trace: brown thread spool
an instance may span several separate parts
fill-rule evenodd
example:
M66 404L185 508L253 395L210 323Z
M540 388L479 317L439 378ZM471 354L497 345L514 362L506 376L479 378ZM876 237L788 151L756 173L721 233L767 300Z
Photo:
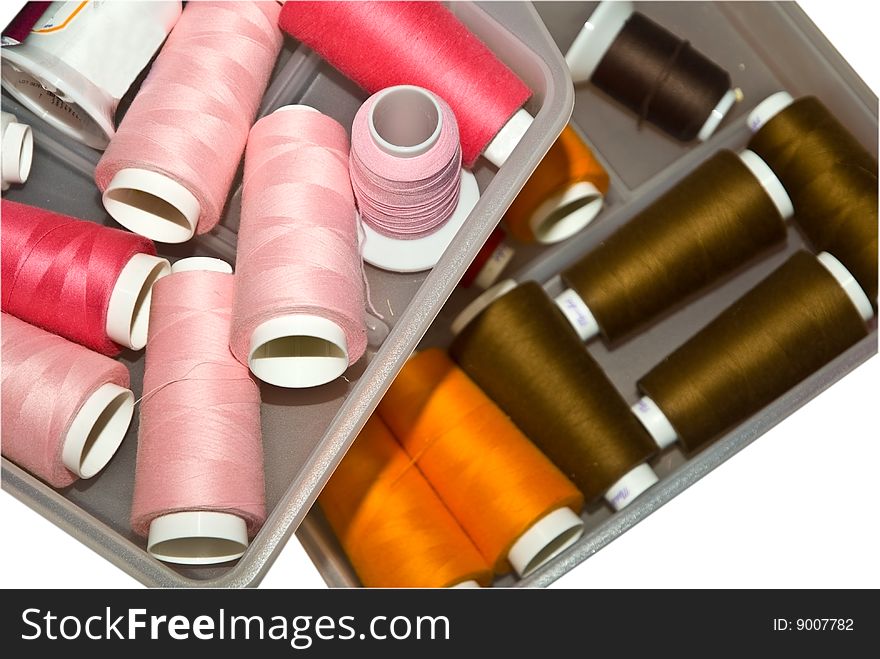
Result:
M859 282L877 310L878 194L878 162L817 98L809 96L794 100L785 92L778 92L758 105L748 118L749 125L755 133L748 146L761 156L779 177L792 199L797 223L816 251L828 251L841 261Z
M366 587L447 587L474 581L483 586L491 584L491 570L474 545L378 416L373 415L339 465L319 497L320 506L362 582Z
M557 304L584 341L600 332L609 341L616 341L641 325L785 239L785 220L792 215L792 206L782 186L764 162L749 150L738 155L723 149L703 163L670 190L562 274L562 278L570 288L557 297Z
M873 314L868 298L845 268L827 252L816 256L799 250L780 267L667 357L639 380L638 387L645 396L632 409L662 448L678 440L688 453L696 451L760 410L867 335L866 322Z
M540 286L532 281L517 286L508 280L488 291L463 312L452 325L458 335L450 348L451 354L468 374L554 463L576 483L589 503L603 496L617 509L624 507L658 479L646 462L658 448L631 413L627 404L583 345L572 328Z
M378 411L404 449L497 573L508 572L511 566L519 576L526 576L576 541L582 535L583 523L578 515L584 500L576 488L522 433L472 380L439 349L430 349L414 355L402 369L379 405Z
M591 80L593 84L639 116L639 126L646 120L679 140L688 141L697 138L703 141L709 138L737 99L737 92L731 89L730 76L725 70L691 47L688 41L682 40L642 14L633 11L631 2L602 2L591 16L569 49L566 58L575 83Z
M604 194L608 192L609 180L607 172L574 128L569 124L564 129L520 192L504 216L504 220L514 237L522 242L535 242L550 244L567 239L589 224L602 209Z

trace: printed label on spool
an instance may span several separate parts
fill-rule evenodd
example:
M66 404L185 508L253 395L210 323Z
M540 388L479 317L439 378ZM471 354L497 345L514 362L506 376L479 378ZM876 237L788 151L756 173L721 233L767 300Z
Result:
M555 298L555 302L566 318L572 326L577 332L582 341L586 341L592 338L598 334L599 328L596 320L592 313L577 293L570 289L568 289Z
M55 93L49 90L35 79L22 75L17 80L15 84L18 88L29 87L39 90L35 100L47 99L49 104L54 108L60 111L54 114L66 113L71 119L79 123L83 123L81 116L74 107L62 99Z

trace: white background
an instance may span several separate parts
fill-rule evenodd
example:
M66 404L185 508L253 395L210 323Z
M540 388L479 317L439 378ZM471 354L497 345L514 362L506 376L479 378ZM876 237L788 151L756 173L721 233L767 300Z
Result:
M556 583L553 587L699 587L880 587L880 497L877 490L880 443L876 413L880 380L880 360L874 358ZM51 587L136 587L139 583L4 492L0 496L0 586L28 588ZM880 89L880 51L876 44L880 3L873 0L834 2L811 0L800 4L876 94ZM291 540L263 581L263 587L324 587L324 583L296 539ZM0 21L4 26L21 4L4 1L0 10Z

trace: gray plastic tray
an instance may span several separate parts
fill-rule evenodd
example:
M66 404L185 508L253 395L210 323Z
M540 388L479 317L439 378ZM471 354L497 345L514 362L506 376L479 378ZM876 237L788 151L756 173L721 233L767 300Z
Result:
M612 183L605 210L590 227L568 241L550 248L519 248L511 271L516 279L540 281L552 295L562 291L557 274L638 213L719 148L743 149L751 136L744 120L751 108L771 93L784 88L794 95L816 94L873 154L877 154L877 99L795 3L687 2L637 2L635 8L670 29L727 69L746 96L708 143L683 145L648 125L639 132L633 115L589 85L578 85L572 120L608 169ZM705 475L878 351L876 318L869 336L840 357L689 461L678 449L669 449L651 463L662 481L617 515L602 503L584 511L585 535L573 546L527 578L517 581L510 576L497 580L495 586L543 586L551 583ZM789 225L787 245L754 260L707 291L679 305L643 331L609 349L601 340L594 340L588 348L629 402L637 401L635 381L671 351L768 274L805 243L796 229ZM316 507L297 533L324 578L332 586L354 586L360 583ZM564 53L597 3L537 2L535 6ZM451 297L419 347L447 346L452 339L448 324L477 293L460 289Z
M371 344L366 355L336 382L315 389L294 391L262 385L262 424L264 444L268 519L242 558L235 563L209 567L173 567L153 559L129 527L136 449L137 419L115 458L99 476L57 492L3 458L2 487L143 583L158 586L246 586L258 583L292 532L297 528L329 475L367 419L397 371L415 347L479 249L517 193L567 122L573 106L573 91L562 57L534 9L527 3L454 3L450 5L459 18L529 85L535 94L526 107L536 119L507 163L498 171L486 163L475 169L482 197L440 262L431 272L404 276L367 268L372 298L388 326L376 322L370 332ZM4 94L3 107L34 128L36 148L32 173L27 183L8 192L8 198L110 225L92 176L100 154L59 134ZM289 103L306 103L336 118L348 128L366 94L307 49L288 39L261 108L261 115ZM162 253L173 258L199 254L234 260L240 200L236 191L219 226L209 234L181 246L159 247ZM143 353L123 353L122 360L130 367L134 392L139 395L143 372Z

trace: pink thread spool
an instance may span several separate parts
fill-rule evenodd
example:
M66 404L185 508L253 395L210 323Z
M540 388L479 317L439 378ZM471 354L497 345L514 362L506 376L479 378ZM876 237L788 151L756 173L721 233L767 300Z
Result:
M239 558L265 519L264 485L259 390L246 368L229 353L228 344L234 280L229 265L217 259L196 257L175 262L171 273L156 289L146 358L134 497L131 518L133 531L147 538L147 550L159 560L183 564L214 564Z
M219 221L251 127L283 41L277 23L280 7L276 2L194 2L187 5L96 169L96 181L103 194L103 203L111 216L129 229L163 243L180 243L211 230Z
M350 164L352 184L364 222L363 259L371 265L396 272L415 272L429 269L437 263L479 199L479 189L474 175L462 169L458 128L454 113L444 101L428 90L410 85L400 85L383 90L372 96L362 105L353 122Z
M53 333L107 355L116 355L122 346L139 350L146 344L152 285L171 270L169 262L156 256L155 247L148 239L127 232L3 199L2 206L2 310Z
M364 290L362 264L359 255L356 212L348 174L348 136L340 123L306 106L287 106L259 120L251 131L246 152L240 228L238 236L235 298L230 346L234 355L262 381L285 387L312 387L335 379L362 356L368 342L364 322Z
M125 437L134 410L134 397L129 388L129 374L124 365L3 313L0 317L0 332L2 339L2 455L56 488L68 487L78 479L90 479L105 467Z

